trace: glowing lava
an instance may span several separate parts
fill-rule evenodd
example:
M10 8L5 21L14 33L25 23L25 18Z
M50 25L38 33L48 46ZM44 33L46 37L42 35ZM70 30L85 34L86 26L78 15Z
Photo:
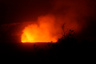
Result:
M46 16L44 17L39 17L38 20L39 24L33 24L29 25L26 27L25 28L23 31L23 33L21 37L21 40L23 43L28 42L32 43L33 42L52 42L50 41L54 42L57 42L57 38L55 34L56 32L55 31L54 24L54 20L53 16L50 17Z
M45 43L49 42L53 42L54 43L55 41L55 44L58 40L59 39L64 35L68 36L66 35L68 34L70 29L74 30L76 32L80 32L81 29L79 24L74 20L70 19L70 18L69 16L67 20L66 16L61 22L60 18L58 21L57 18L56 19L54 15L49 15L51 14L44 16L42 16L38 17L38 21L36 23L32 24L30 24L24 28L21 38L21 42L24 43L31 42L29 43L33 43L36 42L34 43L39 42L47 42ZM63 26L65 27L63 29L62 27L65 22L67 23Z

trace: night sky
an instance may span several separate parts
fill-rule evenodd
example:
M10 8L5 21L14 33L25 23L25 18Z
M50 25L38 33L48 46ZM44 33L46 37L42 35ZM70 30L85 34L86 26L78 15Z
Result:
M3 1L0 0L0 18L1 16L0 20L2 24L9 23L20 22L29 21L36 20L38 16L46 14L50 12L50 10L51 12L53 7L52 6L52 3L51 5L49 0L48 1L42 0L13 0L15 1L11 0L7 1L8 0L1 0Z
M68 16L74 17L73 19L77 20L76 22L82 25L80 26L83 26L83 28L81 32L79 33L81 34L76 35L82 38L87 37L91 37L91 39L96 38L95 35L96 37L96 24L95 26L96 22L96 0L77 0L79 1L75 0L0 0L0 25L8 24L6 25L13 23L18 23L32 21L30 22L36 21L39 16L50 14L53 14L54 16L63 18L67 16L70 17ZM73 14L73 16L70 15ZM83 22L84 24L84 25L82 24ZM87 28L86 26L87 24Z

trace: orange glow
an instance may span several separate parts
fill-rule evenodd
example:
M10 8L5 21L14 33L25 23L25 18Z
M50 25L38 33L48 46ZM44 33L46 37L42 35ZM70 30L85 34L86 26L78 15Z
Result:
M47 42L45 43L49 42L53 42L53 43L57 42L59 38L60 38L65 34L66 37L67 35L69 30L71 29L75 31L75 32L79 32L81 29L79 24L74 20L71 20L68 16L66 19L66 16L63 20L58 18L58 20L56 17L52 15L45 15L47 16L42 16L38 17L38 21L34 24L30 24L24 28L21 38L21 42L24 43L30 42L31 43L36 42L34 43L39 42ZM66 24L65 23L64 28L62 28L62 26L65 22Z
M32 42L51 42L52 41L52 42L57 42L57 39L56 38L55 35L53 36L53 32L54 34L56 33L54 32L55 28L53 27L54 19L52 16L51 17L48 17L48 16L47 17L40 17L40 18L38 18L38 21L39 21L39 25L38 24L31 24L31 25L29 25L27 27L25 27L25 29L23 30L23 33L21 37L21 40L24 44L25 42L31 42L32 43ZM51 18L52 17L52 18Z

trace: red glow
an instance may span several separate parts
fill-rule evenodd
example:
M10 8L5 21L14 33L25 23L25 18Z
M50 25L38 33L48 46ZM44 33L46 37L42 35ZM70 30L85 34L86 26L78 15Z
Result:
M79 32L77 31L81 29L77 29L80 28L78 24L74 21L74 23L71 23L70 20L69 21L66 17L64 21L68 22L63 26L65 26L64 29L62 29L61 25L62 26L65 22L60 21L62 20L58 20L57 24L56 22L56 18L52 15L46 15L48 16L44 16L38 17L38 19L37 24L31 24L26 27L25 28L23 31L23 33L21 37L21 41L22 43L31 42L29 43L38 42L51 42L52 40L53 43L57 42L58 39L62 37L63 33L63 30L67 33L64 34L67 34L69 29L75 30L76 33L76 31Z
M51 17L45 16L45 17L40 17L38 20L39 21L39 25L38 24L32 24L27 26L27 27L25 27L25 29L23 30L23 33L21 37L21 40L24 43L24 42L51 42L52 41L52 42L56 42L57 40L56 36L54 35L55 33L54 31L55 31L55 28L53 26L55 25L53 25L54 24L54 18L52 16ZM54 34L53 33L54 33Z

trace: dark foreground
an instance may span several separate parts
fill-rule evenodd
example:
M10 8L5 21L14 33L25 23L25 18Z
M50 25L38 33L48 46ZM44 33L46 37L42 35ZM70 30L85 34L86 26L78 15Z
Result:
M46 59L55 60L60 60L62 59L63 61L68 60L80 61L84 60L82 61L88 60L89 62L89 60L93 62L94 61L96 61L96 41L93 41L83 40L79 42L75 39L69 38L70 39L65 39L58 42L60 43L52 43L54 44L50 43L45 44L47 43L38 43L38 45L36 44L29 44L31 43L27 44L29 43L24 44L20 43L16 43L12 42L13 43L8 42L4 43L4 42L2 43L1 41L0 46L0 55L1 59L14 59L12 58L17 59L18 59L22 60L21 59L25 60L31 58L29 59L44 60L48 60Z

